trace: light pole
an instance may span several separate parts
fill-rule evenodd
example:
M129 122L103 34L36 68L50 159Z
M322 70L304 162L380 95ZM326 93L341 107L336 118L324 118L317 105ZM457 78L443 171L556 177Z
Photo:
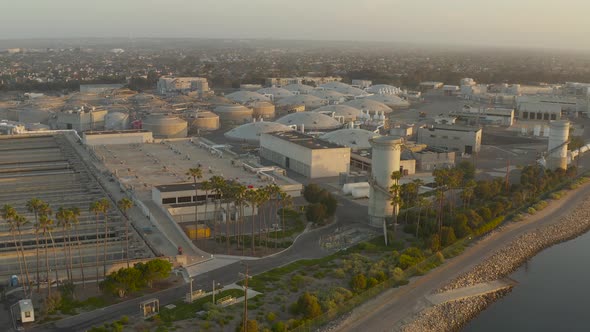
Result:
M247 297L248 281L249 277L248 270L248 265L243 263L242 264L245 265L245 274L240 273L240 276L244 276L244 304L243 325L243 332L247 332L248 313L247 308Z
M193 280L195 279L191 278L190 279L190 288L189 299L189 303L192 303L193 301Z

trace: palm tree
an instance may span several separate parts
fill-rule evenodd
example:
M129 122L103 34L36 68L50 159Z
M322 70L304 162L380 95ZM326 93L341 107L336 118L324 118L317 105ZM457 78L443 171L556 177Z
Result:
M108 233L108 215L110 208L111 208L110 203L106 198L104 198L99 201L101 206L101 212L103 215L104 228L103 247L103 277L106 277L107 249Z
M70 225L70 219L71 221L70 213L68 209L61 206L56 213L56 219L58 222L58 226L61 226L63 235L62 239L63 245L64 254L67 278L72 282L71 269L68 263L69 260L67 247L68 247L66 240L67 229L69 229Z
M194 205L195 203L195 222L197 231L196 232L196 240L198 241L199 226L198 219L198 202L197 200L198 196L197 179L201 179L203 177L202 174L202 170L200 166L196 167L198 168L189 168L188 172L185 174L194 180L193 181L195 192Z
M44 240L45 263L46 267L46 277L48 292L49 297L51 293L51 287L50 272L48 254L48 235L52 229L53 221L49 217L52 213L41 213L39 219L39 226L41 230Z
M238 215L236 222L237 230L237 237L238 239L237 244L239 248L240 239L241 237L242 246L242 250L244 250L245 243L244 240L244 227L243 212L243 208L245 201L245 196L247 189L246 187L235 182L232 186L232 192L234 204Z
M74 207L70 209L71 213L72 220L71 221L73 225L76 237L77 247L78 248L79 266L81 274L82 282L82 286L84 289L85 285L85 279L83 261L83 257L81 247L81 243L80 241L78 228L79 222L79 217L81 213L80 209L78 207Z
M285 226L286 228L285 221L285 208L292 205L292 197L285 192L281 192L280 194L281 210L282 231L283 239L285 236Z
M266 219L263 206L269 201L270 197L270 193L271 194L268 186L263 187L257 190L258 198L257 202L258 208L258 216L259 224L258 233L259 243L262 244L261 234L262 228L266 229L267 227L266 223ZM267 246L266 231L265 233L265 246Z
M213 186L211 182L211 181L206 180L206 181L201 182L201 188L204 192L205 190L205 210L204 214L205 218L205 222L207 220L208 204L208 196L210 191L212 190Z
M35 221L34 227L35 227L36 254L36 271L37 289L37 293L41 292L40 291L40 278L39 273L40 275L39 242L39 233L40 229L39 224L39 215L38 211L42 203L42 201L36 198L32 198L26 203L27 211L34 213Z
M234 188L233 183L229 182L225 182L222 187L222 195L225 199L226 207L226 246L227 254L231 253L230 252L230 228L229 224L231 219L229 206L234 196Z
M133 205L133 203L130 199L126 198L123 198L117 202L118 206L121 211L122 211L125 218L125 229L126 251L126 256L127 268L131 267L130 266L129 253L129 218L127 212Z
M103 209L101 204L100 201L96 201L92 203L91 204L89 210L95 215L96 237L95 245L96 269L96 279L97 287L99 284L99 253L98 255L99 247L99 217Z
M215 197L214 208L214 240L217 241L217 228L218 212L220 201L223 196L223 188L225 184L225 178L218 176L213 176L209 181L211 185L211 189L214 193Z
M15 224L18 236L21 249L20 248L24 265L27 287L30 291L30 277L28 269L28 264L24 250L24 247L22 238L21 227L26 225L30 222L23 216L19 214L17 214L14 219Z
M256 204L257 206L258 196L256 190L250 189L245 192L244 198L247 203L251 208L251 254L254 255L255 253L255 246L254 223L254 219Z
M20 252L20 248L17 241L16 236L16 230L15 219L17 215L17 211L10 205L4 205L1 210L2 218L8 223L10 233L13 239L14 246L16 250L17 257L19 266L20 278L21 282L24 280L23 271L23 267ZM25 290L26 295L26 287Z

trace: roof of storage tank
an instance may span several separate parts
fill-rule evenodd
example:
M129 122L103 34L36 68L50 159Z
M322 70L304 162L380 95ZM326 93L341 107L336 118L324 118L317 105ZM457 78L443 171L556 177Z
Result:
M382 112L389 113L393 111L390 107L381 102L370 99L364 98L360 98L344 103L344 104L363 110L369 110L373 112L376 111Z
M277 105L285 106L292 105L304 105L307 107L319 107L327 104L327 101L315 96L305 94L295 95L296 96L287 97L277 101Z
M229 139L243 141L259 141L261 133L282 132L295 130L288 126L279 123L273 122L261 122L253 122L242 125L231 130L225 133L224 136Z
M336 91L345 95L359 96L368 94L366 92L360 89L353 87L350 85L340 82L330 82L321 85L318 87L328 90L332 90Z
M283 88L273 87L269 87L267 88L263 88L256 91L257 93L262 94L272 94L274 97L274 99L279 99L292 96L294 95L294 93L288 90Z
M369 93L380 94L395 94L401 92L401 89L397 87L391 85L383 84L378 84L376 85L372 85L365 90Z
M247 104L248 107L255 108L274 108L274 106L272 103L264 101L256 101L258 102L254 102Z
M255 101L270 101L270 98L256 92L246 91L236 91L225 96L229 99L235 102L241 103L245 103Z
M219 96L215 95L206 99L206 102L216 105L225 104L231 104L232 102L232 101L224 96Z
M376 95L369 96L364 99L367 99L377 101L385 104L391 107L407 107L410 105L409 102L395 95L386 95L374 94Z
M305 129L310 130L328 130L340 128L343 125L335 119L327 115L315 112L299 112L289 114L278 119L276 122L286 125L304 125Z
M301 93L306 94L314 90L314 87L308 85L300 84L290 84L283 87L285 89L293 92L295 91Z
M335 90L313 90L313 91L309 93L314 96L318 97L322 99L333 100L338 100L343 99L347 96Z
M361 110L348 105L341 104L337 104L335 105L329 105L318 108L313 111L318 112L334 112L336 116L342 116L348 118L356 118L360 116L361 112Z
M252 113L252 109L246 107L242 105L236 104L231 104L227 105L221 105L217 106L214 110L215 113Z
M366 130L362 129L341 129L335 131L329 132L320 136L320 139L325 140L332 143L349 147L353 149L366 149L372 147L369 140L380 135L371 131Z

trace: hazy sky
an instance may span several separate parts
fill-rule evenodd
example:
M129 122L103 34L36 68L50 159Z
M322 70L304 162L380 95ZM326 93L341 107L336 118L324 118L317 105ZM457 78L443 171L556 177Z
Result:
M590 1L586 0L344 0L89 0L0 0L0 39L82 37L186 37L209 38L251 38L396 41L426 43L430 42L481 45L536 46L555 48L590 49L590 18Z

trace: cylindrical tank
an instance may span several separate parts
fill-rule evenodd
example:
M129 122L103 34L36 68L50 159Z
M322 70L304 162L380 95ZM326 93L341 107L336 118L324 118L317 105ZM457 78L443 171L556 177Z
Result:
M155 138L182 138L187 136L187 128L188 126L186 121L174 116L158 115L151 115L143 120L142 127L144 129L151 131Z
M253 111L252 116L257 119L260 118L267 119L271 119L275 117L275 107L272 103L263 101L261 102L255 102L248 105L248 106L252 108Z
M196 130L214 131L220 128L220 119L218 115L212 112L208 111L198 111L190 120L190 126L191 131Z
M400 171L400 160L402 139L394 136L383 136L370 139L372 149L372 170L370 183L371 185L369 196L369 224L373 226L382 226L387 218L392 217L394 210L391 204L389 191L391 186L394 182L391 178L392 171Z
M231 105L221 105L215 108L214 111L219 117L221 124L222 128L229 128L246 123L251 122L252 118L253 110L241 105L233 104Z
M548 148L547 169L554 169L561 168L565 170L567 169L567 142L569 138L569 131L570 123L566 120L556 120L550 122L550 133L548 143Z
M129 115L124 113L118 112L109 112L105 117L105 130L123 130L128 128L129 122Z

